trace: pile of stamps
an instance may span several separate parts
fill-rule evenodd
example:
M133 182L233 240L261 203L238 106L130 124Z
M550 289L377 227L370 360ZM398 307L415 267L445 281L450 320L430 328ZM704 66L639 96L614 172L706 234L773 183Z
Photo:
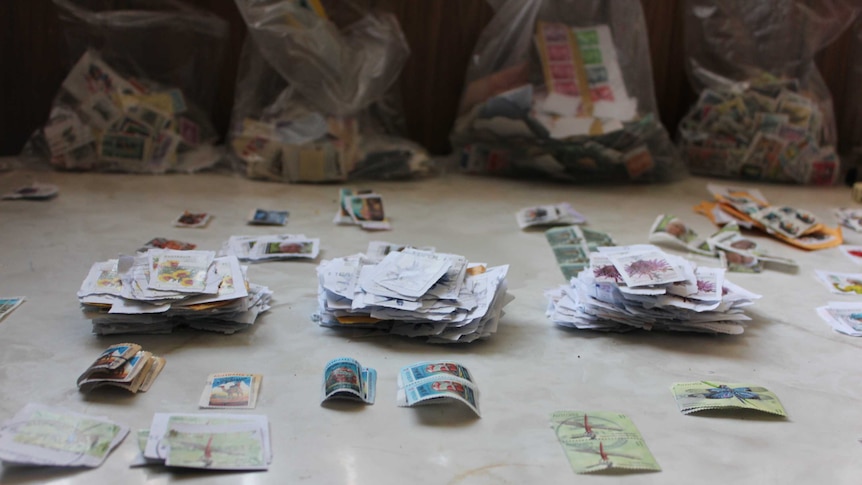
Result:
M778 79L766 76L748 83L730 84L721 89L704 89L696 104L681 122L679 128L682 152L693 172L708 175L739 177L748 179L828 185L834 182L839 173L840 161L833 146L824 142L824 113L816 102L799 89L797 80Z
M461 164L465 170L473 172L498 172L518 168L527 168L562 179L577 180L630 180L647 178L657 165L647 143L656 136L667 138L663 128L652 114L638 115L638 100L628 95L609 25L598 25L586 28L573 28L565 24L539 21L536 27L535 43L541 65L519 64L469 84L462 99L462 113L456 123L453 138L454 144L464 147ZM545 84L537 86L529 82L531 73L541 70ZM489 90L492 97L483 100ZM523 167L518 167L525 160L530 161Z
M732 334L742 334L746 321L751 320L742 309L761 297L732 283L724 277L725 269L695 265L685 258L665 253L653 245L635 245L633 246L601 247L589 256L589 266L568 284L545 293L549 300L547 315L556 325L570 328L620 332L634 329L680 331Z
M694 207L694 211L706 216L715 224L722 225L734 222L743 228L760 230L781 241L799 248L809 250L823 249L839 246L844 241L840 228L831 228L820 222L815 215L807 211L784 205L771 205L759 190L709 184L708 189L715 198L714 202L704 201Z
M163 173L168 171L201 169L217 161L218 156L208 144L216 140L215 132L204 115L188 102L179 88L158 86L145 80L123 77L104 61L93 51L87 51L67 75L43 132L52 165L61 169L115 171L149 173Z
M362 334L387 334L425 338L432 343L466 343L491 336L496 330L504 307L513 298L506 293L508 265L491 267L478 263L471 263L463 256L407 247L386 243L372 243L368 252L321 262L317 270L319 278L319 312L314 316L320 325L337 329L359 329Z
M151 249L136 256L126 256L93 264L78 293L78 297L85 315L92 320L94 333L101 335L124 333L168 333L175 327L183 325L196 329L215 331L230 334L253 325L259 314L269 309L272 292L268 288L248 282L245 269L234 255L216 257L213 251L184 251Z

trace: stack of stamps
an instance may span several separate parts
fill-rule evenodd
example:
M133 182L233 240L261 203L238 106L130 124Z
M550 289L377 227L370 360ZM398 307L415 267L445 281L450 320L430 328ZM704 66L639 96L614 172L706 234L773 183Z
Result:
M616 469L648 471L661 471L660 467L647 447L643 438L633 423L626 415L604 411L589 412L579 411L558 411L551 414L551 426L569 461L574 472L580 474Z
M384 212L382 197L370 190L356 190L342 187L339 191L339 208L336 213L333 222L340 225L357 225L366 230L391 230L391 225Z
M558 265L565 278L568 280L576 276L588 266L591 253L597 251L599 247L605 247L616 246L611 236L603 232L585 227L575 226L569 226L550 229L545 232L545 236L552 249Z
M96 468L104 462L108 454L120 444L128 433L130 428L111 421L104 417L91 416L64 409L30 403L0 427L0 460L7 464L42 466L85 467Z
M566 225L586 223L586 218L572 207L569 203L560 203L558 204L537 206L525 208L520 210L516 213L516 219L520 228L524 229L528 227L537 226Z
M742 309L761 297L732 283L724 277L725 269L697 266L685 258L665 253L655 246L645 245L598 248L598 252L590 254L590 265L568 284L545 293L549 300L547 315L557 326L606 331L625 331L634 329L680 331L732 334L741 334L749 318Z
M320 240L316 238L309 238L302 234L281 234L277 235L255 236L232 236L223 244L219 255L233 255L242 261L255 262L279 260L308 259L316 259L319 254Z
M373 404L376 397L376 387L377 373L375 369L362 366L359 362L351 358L344 357L334 359L326 364L324 371L321 403L333 399L340 399L357 400L369 404Z
M215 470L266 470L272 460L272 453L269 422L266 416L243 414L184 414L156 413L152 420L143 454L148 463L159 464L166 466Z
M462 256L412 248L405 248L399 251L389 251L380 261L361 254L325 261L317 269L319 280L319 310L315 318L321 326L344 330L353 330L363 334L388 334L424 338L433 343L466 343L489 337L495 333L505 305L512 299L506 293L508 265L487 268L484 264L470 263Z
M163 357L155 356L150 352L142 350L140 345L132 343L119 343L111 346L101 353L98 357L77 380L79 391L88 392L100 386L112 386L121 388L133 393L146 392L163 369L166 361Z
M694 207L695 211L704 215L719 226L735 220L741 227L758 229L781 241L799 248L810 250L829 248L841 245L843 241L841 230L837 228L831 228L820 222L811 212L784 205L775 206L769 204L764 196L759 191L750 189L709 184L708 188L715 198L715 202L704 201Z
M77 294L85 315L92 320L94 333L102 335L121 333L168 333L175 327L183 325L193 328L230 334L253 325L259 314L268 310L272 293L268 288L248 282L246 271L235 256L216 257L213 251L184 251L151 249L136 256L123 256L118 259L94 263Z
M749 179L824 185L831 185L839 174L840 161L834 147L828 141L824 127L824 113L815 101L799 89L797 80L764 76L748 83L728 85L727 89L704 89L696 104L680 123L681 146L683 154L693 172L708 175L738 177Z
M199 110L189 104L180 89L160 86L144 80L123 77L110 66L94 51L87 51L74 66L65 79L49 119L42 132L54 166L62 169L162 173L179 169L183 158L195 159L193 169L200 169L218 160L211 149L201 149L217 138L215 131Z
M766 266L772 266L793 272L798 269L798 264L792 259L770 255L756 240L742 236L739 225L734 221L727 223L717 232L705 239L701 238L690 226L676 216L663 214L658 216L650 230L649 242L681 248L696 254L719 258L724 268L730 272L761 273Z
M413 364L402 368L398 376L398 388L396 399L398 406L405 407L411 407L422 404L437 404L452 401L458 401L468 406L477 416L481 417L478 401L479 391L470 372L463 365L450 361L428 361Z
M771 414L786 417L786 412L775 394L762 387L758 387L739 383L716 383L705 381L685 383L676 383L670 388L682 414L688 414L700 411L732 409L749 409Z

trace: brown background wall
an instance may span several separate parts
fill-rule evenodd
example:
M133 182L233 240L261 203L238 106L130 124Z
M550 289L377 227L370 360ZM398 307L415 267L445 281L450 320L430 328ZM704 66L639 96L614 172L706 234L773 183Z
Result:
M402 87L410 137L439 155L449 151L448 137L463 84L464 70L476 39L493 12L484 0L364 0L397 14L413 53L402 74ZM0 125L0 155L17 154L30 134L45 121L54 94L65 75L64 48L55 10L50 0L2 0L0 4ZM680 0L642 0L648 25L655 89L663 121L672 133L693 99L683 68L683 54ZM852 59L856 59L852 32L848 31L818 56L818 64L834 96L841 145L846 148L859 129L853 126L858 116L846 101L859 98L852 90L859 89L851 79ZM214 122L223 134L229 121L239 52L245 35L245 28L233 0L186 0L191 3L214 12L230 22L230 45L218 84L217 102Z

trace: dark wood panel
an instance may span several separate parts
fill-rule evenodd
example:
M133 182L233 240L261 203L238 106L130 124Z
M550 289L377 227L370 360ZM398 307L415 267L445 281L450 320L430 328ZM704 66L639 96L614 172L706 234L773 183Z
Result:
M483 0L362 0L365 4L393 12L399 18L412 52L401 77L401 88L410 137L439 154L449 151L448 137L463 84L464 71L477 39L494 12ZM0 155L17 154L29 135L45 121L53 97L67 69L62 37L51 0L6 1L0 2L0 124ZM642 0L647 21L656 95L663 121L672 132L692 101L693 95L685 75L681 20L681 0ZM818 64L834 96L842 146L849 146L853 135L861 130L854 126L858 117L849 111L861 109L847 100L861 98L855 94L856 84L848 80L852 67L847 58L857 50L852 33L847 33L818 56ZM212 81L218 84L214 117L218 129L223 133L227 130L233 100L237 61L245 34L245 27L233 0L189 0L192 4L211 10L229 22L231 37L220 76Z

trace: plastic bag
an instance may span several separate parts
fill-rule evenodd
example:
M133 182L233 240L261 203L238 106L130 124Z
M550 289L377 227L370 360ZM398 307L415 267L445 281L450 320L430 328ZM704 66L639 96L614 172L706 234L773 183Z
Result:
M227 23L211 14L172 0L134 0L119 2L108 0L54 0L63 27L72 65L56 96L46 125L35 133L25 147L24 154L50 160L51 165L60 169L160 173L172 171L193 171L213 165L221 157L212 145L219 137L208 117L216 87L213 81L221 66L227 33ZM121 2L123 9L114 8Z
M645 22L640 0L496 0L490 2L497 12L481 35L468 70L452 141L461 156L461 168L470 172L549 175L556 179L576 182L629 181L647 182L669 180L686 171L657 115Z
M840 160L835 152L836 135L834 113L830 94L814 62L814 55L831 42L854 20L855 9L848 0L687 0L685 6L685 43L688 75L700 98L681 122L679 128L679 145L691 171L700 174L807 184L833 184L840 171Z
M428 157L421 147L398 136L404 132L395 83L409 54L409 48L394 15L365 11L348 1L331 2L326 10L318 0L236 0L249 31L241 56L230 134L230 146L237 171L251 178L290 182L323 182L344 180L348 178L400 178L422 173L430 168Z
M842 120L846 128L841 132L847 134L847 139L840 140L841 152L849 155L852 165L856 170L856 180L861 176L860 169L862 165L862 93L858 88L862 83L862 21L857 18L853 30L851 45L850 65L848 69L848 74L845 93L846 106Z

